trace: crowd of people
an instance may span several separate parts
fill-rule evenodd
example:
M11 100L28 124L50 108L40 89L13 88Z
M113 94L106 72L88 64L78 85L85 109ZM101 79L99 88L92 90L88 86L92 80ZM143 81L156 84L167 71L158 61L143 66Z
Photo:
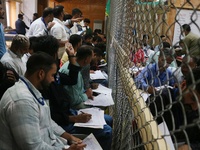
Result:
M53 149L64 150L62 149L77 150L82 150L86 146L81 139L73 135L81 134L86 135L93 133L98 142L104 150L110 150L112 142L112 117L105 114L104 116L106 124L103 129L99 129L80 127L75 127L73 123L85 123L91 120L92 115L87 113L78 114L77 111L80 109L91 107L83 103L88 99L93 99L93 93L91 88L96 88L97 82L90 80L90 73L99 70L108 71L105 65L102 69L99 66L105 57L106 45L105 37L102 32L98 30L93 33L89 25L91 21L87 18L83 18L81 10L77 8L72 9L72 14L66 14L63 5L58 5L53 8L49 7L45 8L41 17L36 13L32 16L34 17L29 28L23 21L23 14L19 14L16 23L16 29L17 33L12 40L11 46L7 49L4 37L3 27L0 22L0 54L0 99L0 131L2 136L0 136L0 149L44 149L48 150ZM4 19L5 12L0 2L0 19ZM108 82L104 79L98 82L99 84ZM90 37L90 41L86 41L86 37ZM83 26L79 23L83 21Z
M134 39L133 47L130 52L130 58L132 62L134 68L142 68L133 73L133 77L137 88L150 94L151 94L146 103L158 124L162 123L164 121L167 125L170 131L174 132L176 130L186 128L178 132L174 133L172 137L175 143L176 141L185 143L177 149L184 150L189 149L196 150L200 148L200 142L198 136L200 134L200 130L198 126L199 110L199 104L200 100L199 95L200 94L198 90L200 77L196 74L200 73L200 37L192 32L189 24L185 24L181 26L181 33L183 37L180 41L178 45L173 46L167 41L171 41L164 34L159 37L160 44L154 47L149 45L149 36L144 34L142 40ZM193 127L188 127L190 125Z

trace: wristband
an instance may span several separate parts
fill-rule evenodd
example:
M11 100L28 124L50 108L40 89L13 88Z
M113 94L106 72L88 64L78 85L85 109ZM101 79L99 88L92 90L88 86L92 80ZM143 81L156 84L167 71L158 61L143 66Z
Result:
M68 55L69 59L71 57L77 57L74 55Z

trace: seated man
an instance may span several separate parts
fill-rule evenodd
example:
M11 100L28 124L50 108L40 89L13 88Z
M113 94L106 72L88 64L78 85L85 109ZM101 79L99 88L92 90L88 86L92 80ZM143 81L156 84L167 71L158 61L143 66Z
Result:
M7 67L12 68L20 75L23 76L26 70L26 64L23 62L22 57L24 54L28 53L29 47L29 42L28 38L23 35L17 35L13 38L12 43L10 49L5 53L1 59L2 64Z
M136 76L135 81L137 88L139 88L143 90L149 92L147 93L153 94L155 91L155 87L157 87L168 84L166 85L174 86L174 79L172 73L168 68L168 67L171 63L173 60L173 51L170 49L163 49L160 53L158 60L158 63L153 63L155 64L148 65Z
M199 124L199 111L200 93L200 82L199 84L200 78L200 67L193 69L193 71L186 76L186 84L182 87L183 95L183 103L188 105L192 108L191 109L190 111L186 111L186 118L185 122L187 122L186 126L185 124L183 125L187 127L186 128L184 127L185 130L181 130L179 136L176 136L176 140L184 142L186 142L185 145L180 146L178 149L182 150L183 149L189 149L196 150L200 149L200 142L199 137L200 133ZM187 133L187 138L186 136ZM190 124L190 128L189 126Z
M20 78L19 82L16 82L14 86L8 89L3 96L0 103L0 126L1 132L0 141L1 149L31 149L38 150L65 149L76 149L80 150L86 146L81 140L71 135L66 132L60 127L51 119L50 112L49 108L44 99L39 91L47 88L50 83L54 81L54 75L57 70L57 66L55 60L50 56L44 53L39 53L37 54L33 54L29 59L27 63L27 70L24 77ZM73 144L69 147L67 144L67 140L71 142L75 141L78 144Z
M91 93L85 92L84 88L84 84L82 75L79 71L78 77L78 81L77 84L70 86L67 85L65 86L64 87L69 94L71 100L71 108L78 109L87 108L87 107L84 103L91 95ZM77 58L77 64L81 67L83 67L89 65L93 56L93 52L90 46L80 46L82 47L78 48L76 56ZM66 62L61 68L59 71L62 73L64 73L68 74L69 72L68 65L69 67L69 62Z

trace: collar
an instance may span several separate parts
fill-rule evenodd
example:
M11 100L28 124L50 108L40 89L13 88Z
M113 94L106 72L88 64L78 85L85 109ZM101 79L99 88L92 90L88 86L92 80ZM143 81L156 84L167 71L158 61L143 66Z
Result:
M59 20L61 19L55 18L54 17L54 21L58 22L59 24L64 25L63 21Z
M8 50L8 52L11 56L13 58L17 58L21 59L21 57L20 57L14 53L10 50Z

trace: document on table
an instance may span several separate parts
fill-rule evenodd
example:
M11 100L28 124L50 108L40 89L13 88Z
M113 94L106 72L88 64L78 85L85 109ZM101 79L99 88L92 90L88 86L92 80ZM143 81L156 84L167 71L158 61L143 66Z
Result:
M157 126L159 127L159 128L161 132L162 136L164 136L164 138L170 150L175 150L172 140L170 135L169 130L165 122L163 122Z
M75 123L74 126L81 127L95 128L99 128L103 129L103 127L106 123L104 117L104 111L98 108L89 108L85 109L80 109L78 112L78 114L85 113L91 114L92 116L90 120L86 123Z
M103 107L114 105L114 103L111 93L109 94L99 94L98 96L94 96L94 99L93 100L89 99L83 103L86 105L99 106L105 106Z
M111 94L112 93L112 89L106 87L100 84L99 84L97 89L93 89L92 91L97 93L106 94Z
M90 77L92 80L101 79L106 79L102 72L99 70L95 71L94 73L90 73Z
M84 150L103 150L98 142L92 133L90 135L86 137L83 141L83 143L87 145L85 149L84 147Z
M98 88L93 90L93 92L100 93L99 95L93 97L95 98L93 100L89 99L88 100L83 103L87 105L98 106L105 106L103 107L114 105L114 102L112 96L112 89L110 89L101 85L100 83L98 87Z

